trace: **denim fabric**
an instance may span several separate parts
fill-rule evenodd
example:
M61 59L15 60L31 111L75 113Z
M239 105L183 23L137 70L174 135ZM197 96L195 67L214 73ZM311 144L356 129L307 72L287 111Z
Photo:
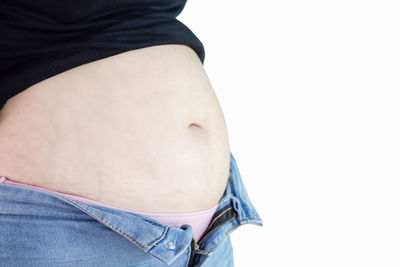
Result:
M179 228L169 227L155 220L137 213L90 205L75 201L53 193L14 185L0 184L0 266L141 266L189 266L229 267L233 266L233 253L229 234L240 226L248 223L262 226L262 221L249 199L241 178L236 161L231 152L231 162L229 178L226 189L210 224L210 229L199 242L197 247L194 241L192 227L186 224Z

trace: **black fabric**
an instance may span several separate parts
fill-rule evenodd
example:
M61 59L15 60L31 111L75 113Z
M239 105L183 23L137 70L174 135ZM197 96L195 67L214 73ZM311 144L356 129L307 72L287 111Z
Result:
M183 44L192 48L196 53L203 64L205 53L202 43L190 29L176 18L181 12L186 4L186 0L0 0L0 110L7 100L32 85L55 75L77 66L134 49L163 44Z

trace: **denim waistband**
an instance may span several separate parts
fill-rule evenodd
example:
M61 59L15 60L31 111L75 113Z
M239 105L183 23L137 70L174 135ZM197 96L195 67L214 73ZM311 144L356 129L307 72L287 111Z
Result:
M47 208L58 208L64 205L72 206L83 212L133 243L144 251L168 264L172 263L188 249L192 242L193 232L191 226L186 224L180 228L170 227L158 221L142 215L132 212L96 206L78 202L53 193L14 185L0 184L0 197L2 204L0 207L0 213L5 212L11 212L11 209L21 209L21 212L26 212L26 203L40 207L40 213L45 213ZM224 237L241 225L248 224L263 225L262 220L250 201L241 178L241 176L235 159L231 151L230 156L230 169L228 182L224 193L218 204L218 208L211 221L210 226L215 225L221 225L218 229L214 231L207 236L207 242L203 242L200 246L201 251L206 255L211 254L219 245Z

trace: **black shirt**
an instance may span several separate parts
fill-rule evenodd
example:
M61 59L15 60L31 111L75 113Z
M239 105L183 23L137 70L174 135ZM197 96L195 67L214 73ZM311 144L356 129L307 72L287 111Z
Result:
M205 55L204 48L201 42L190 29L175 18L182 12L187 0L0 0L0 110L8 99L29 87L45 79L80 65L131 50L161 44L183 44L192 48L203 64Z

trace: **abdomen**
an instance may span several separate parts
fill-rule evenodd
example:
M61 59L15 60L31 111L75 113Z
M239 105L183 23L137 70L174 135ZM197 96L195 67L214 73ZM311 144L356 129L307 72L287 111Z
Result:
M5 175L11 180L88 198L121 208L148 212L189 212L213 207L222 195L229 175L229 144L225 120L218 101L201 63L193 50L183 45L161 45L131 51L86 64L59 74L32 86L9 100L0 112L0 175Z

